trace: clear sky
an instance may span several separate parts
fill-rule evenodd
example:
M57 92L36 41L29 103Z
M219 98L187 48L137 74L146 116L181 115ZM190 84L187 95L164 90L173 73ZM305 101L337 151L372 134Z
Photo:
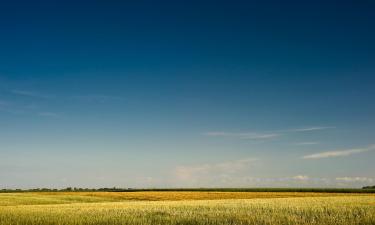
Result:
M375 3L370 1L135 1L48 1L1 1L0 6L0 188L68 187L257 187L261 186L282 187L358 187L375 184Z

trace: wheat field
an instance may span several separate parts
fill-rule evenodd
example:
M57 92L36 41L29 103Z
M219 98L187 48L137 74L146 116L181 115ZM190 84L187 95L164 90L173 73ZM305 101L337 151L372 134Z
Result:
M28 224L32 225L41 224L74 224L78 225L89 224L122 224L153 225L164 224L168 225L187 224L205 225L212 224L263 224L276 225L319 224L335 225L340 224L347 225L351 224L366 225L375 224L375 195L371 194L299 193L292 193L231 192L227 193L221 192L139 192L119 193L89 192L84 193L0 193L0 224Z

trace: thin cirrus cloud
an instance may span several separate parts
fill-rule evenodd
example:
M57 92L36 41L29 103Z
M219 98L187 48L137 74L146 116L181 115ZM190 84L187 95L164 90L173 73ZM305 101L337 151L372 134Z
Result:
M292 179L300 181L306 181L310 179L309 176L305 175L297 175L293 177L292 178Z
M208 132L203 135L215 137L234 137L242 139L250 139L254 140L259 139L271 139L279 136L282 134L274 133L240 133L222 132Z
M343 150L329 151L312 154L303 156L302 158L305 159L319 159L324 158L339 157L343 157L361 153L366 152L373 150L375 150L375 145L371 145L371 146L364 148L360 148Z
M3 112L15 115L35 115L43 117L60 117L60 114L53 112L45 111L37 112L38 106L33 104L27 105L25 106L17 104L13 104L5 102L4 105L0 100L0 112Z
M103 103L107 102L114 101L122 100L122 97L118 96L107 95L97 94L89 94L87 95L77 95L72 97L73 99L86 101L91 102L98 102Z
M239 172L245 170L260 160L256 158L246 158L244 159L236 160L210 164L205 164L190 166L180 166L176 167L175 172L176 178L180 180L194 180L212 176L230 174L234 174Z
M286 131L295 132L302 132L315 131L320 130L333 129L337 127L329 126L314 126L316 127L311 127L301 128L288 130Z
M53 117L55 118L60 117L60 114L52 112L40 112L39 111L38 116L45 117Z
M51 98L54 96L49 95L41 94L37 92L30 91L24 90L20 90L17 89L9 91L13 94L18 95L29 97L36 98Z
M21 107L16 105L12 102L4 101L0 100L0 112L3 112L12 114L17 115L24 114L26 111L25 107Z
M270 131L261 133L253 132L242 132L244 133L236 132L220 132L222 131L208 132L207 132L203 134L207 136L218 137L234 137L242 139L249 139L253 140L262 139L272 139L286 134L287 133L301 132L316 131L330 129L336 128L332 126L315 126L313 127L298 128L296 129L282 130ZM295 143L298 145L309 145L316 144L319 142L303 142L299 143Z
M345 182L360 182L373 183L375 180L375 178L367 177L338 177L337 176L336 181Z
M293 143L293 145L301 146L308 145L316 145L320 143L318 142L296 142L298 143Z

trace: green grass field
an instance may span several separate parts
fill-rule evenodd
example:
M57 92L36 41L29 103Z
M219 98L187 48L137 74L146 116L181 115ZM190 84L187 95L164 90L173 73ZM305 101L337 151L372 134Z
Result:
M48 192L40 193L0 193L0 224L133 224L219 224L267 224L271 225L306 224L352 224L365 225L375 224L375 194L367 194L292 192L193 192L184 191L174 192L162 192L151 191L147 192Z

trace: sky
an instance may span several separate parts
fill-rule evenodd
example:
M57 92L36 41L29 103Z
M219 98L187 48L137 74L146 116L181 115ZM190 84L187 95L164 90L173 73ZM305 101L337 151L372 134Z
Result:
M174 187L359 187L375 184L375 26L375 3L371 1L150 1L16 1L0 1L0 188L121 187L125 188Z

